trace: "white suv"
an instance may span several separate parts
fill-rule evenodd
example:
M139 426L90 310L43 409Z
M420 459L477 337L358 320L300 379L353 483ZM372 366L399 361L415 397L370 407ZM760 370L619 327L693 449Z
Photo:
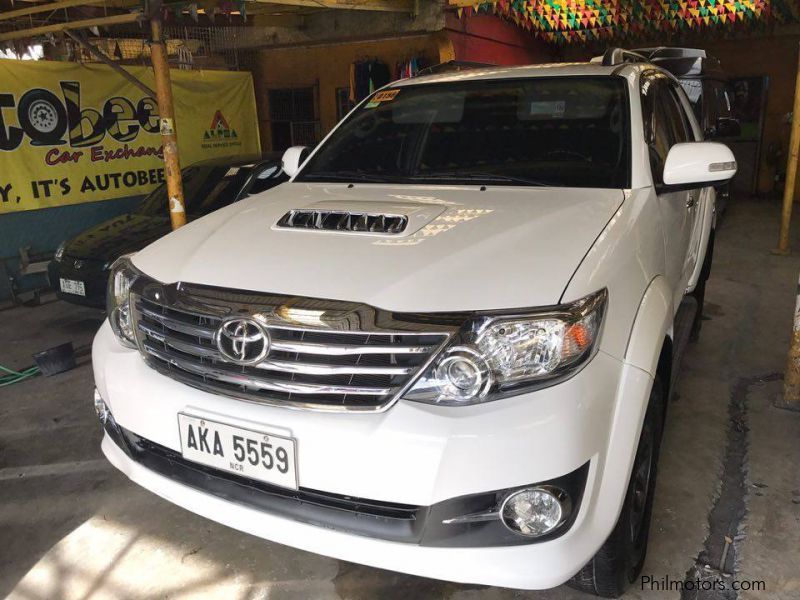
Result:
M637 575L644 561L664 414L683 342L697 331L713 241L714 184L730 178L737 168L731 152L722 144L704 142L688 101L674 77L651 65L620 62L612 56L601 63L489 69L421 77L392 84L363 101L312 153L290 148L283 161L292 181L197 220L114 265L110 281L108 319L94 341L95 404L106 431L102 447L109 460L135 482L191 511L262 538L346 560L444 580L531 589L567 583L604 596L617 596Z

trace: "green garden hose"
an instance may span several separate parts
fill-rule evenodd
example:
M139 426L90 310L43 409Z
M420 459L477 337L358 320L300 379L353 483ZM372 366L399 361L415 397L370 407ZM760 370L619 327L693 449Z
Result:
M0 370L6 374L0 375L0 387L11 385L32 377L39 374L39 367L35 365L22 370L23 371L15 371L0 365Z

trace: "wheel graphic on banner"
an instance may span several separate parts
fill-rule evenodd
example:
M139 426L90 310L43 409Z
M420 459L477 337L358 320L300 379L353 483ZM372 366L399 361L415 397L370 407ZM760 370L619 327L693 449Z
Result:
M31 124L36 130L42 133L50 133L57 127L58 121L58 117L56 109L51 103L45 100L35 100L28 109L28 117Z
M31 144L35 146L48 145L55 145L65 143L62 139L67 129L67 114L64 106L53 93L46 89L38 88L27 91L20 100L18 111L21 127L31 139Z

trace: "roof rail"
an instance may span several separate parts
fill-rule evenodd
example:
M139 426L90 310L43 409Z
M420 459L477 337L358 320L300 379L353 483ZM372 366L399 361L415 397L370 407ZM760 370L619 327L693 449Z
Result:
M494 67L498 65L487 63L480 63L476 62L451 60L446 62L424 68L419 71L417 75L426 75L464 71L467 70Z
M603 55L602 60L602 66L615 66L625 63L648 62L648 59L643 55L621 48L616 47L607 49Z

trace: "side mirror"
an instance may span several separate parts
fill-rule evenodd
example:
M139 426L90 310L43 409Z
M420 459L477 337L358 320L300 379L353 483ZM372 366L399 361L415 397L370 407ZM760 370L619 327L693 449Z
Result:
M667 156L663 172L663 181L666 186L700 187L730 180L735 175L737 168L735 157L729 148L724 144L713 142L692 142L675 144L670 150Z
M739 122L737 119L726 117L720 117L713 128L706 132L706 137L711 138L730 138L739 137L741 134L741 127Z
M287 149L283 155L282 160L282 169L289 177L293 177L298 172L300 167L308 156L309 152L308 148L304 146L294 146Z

